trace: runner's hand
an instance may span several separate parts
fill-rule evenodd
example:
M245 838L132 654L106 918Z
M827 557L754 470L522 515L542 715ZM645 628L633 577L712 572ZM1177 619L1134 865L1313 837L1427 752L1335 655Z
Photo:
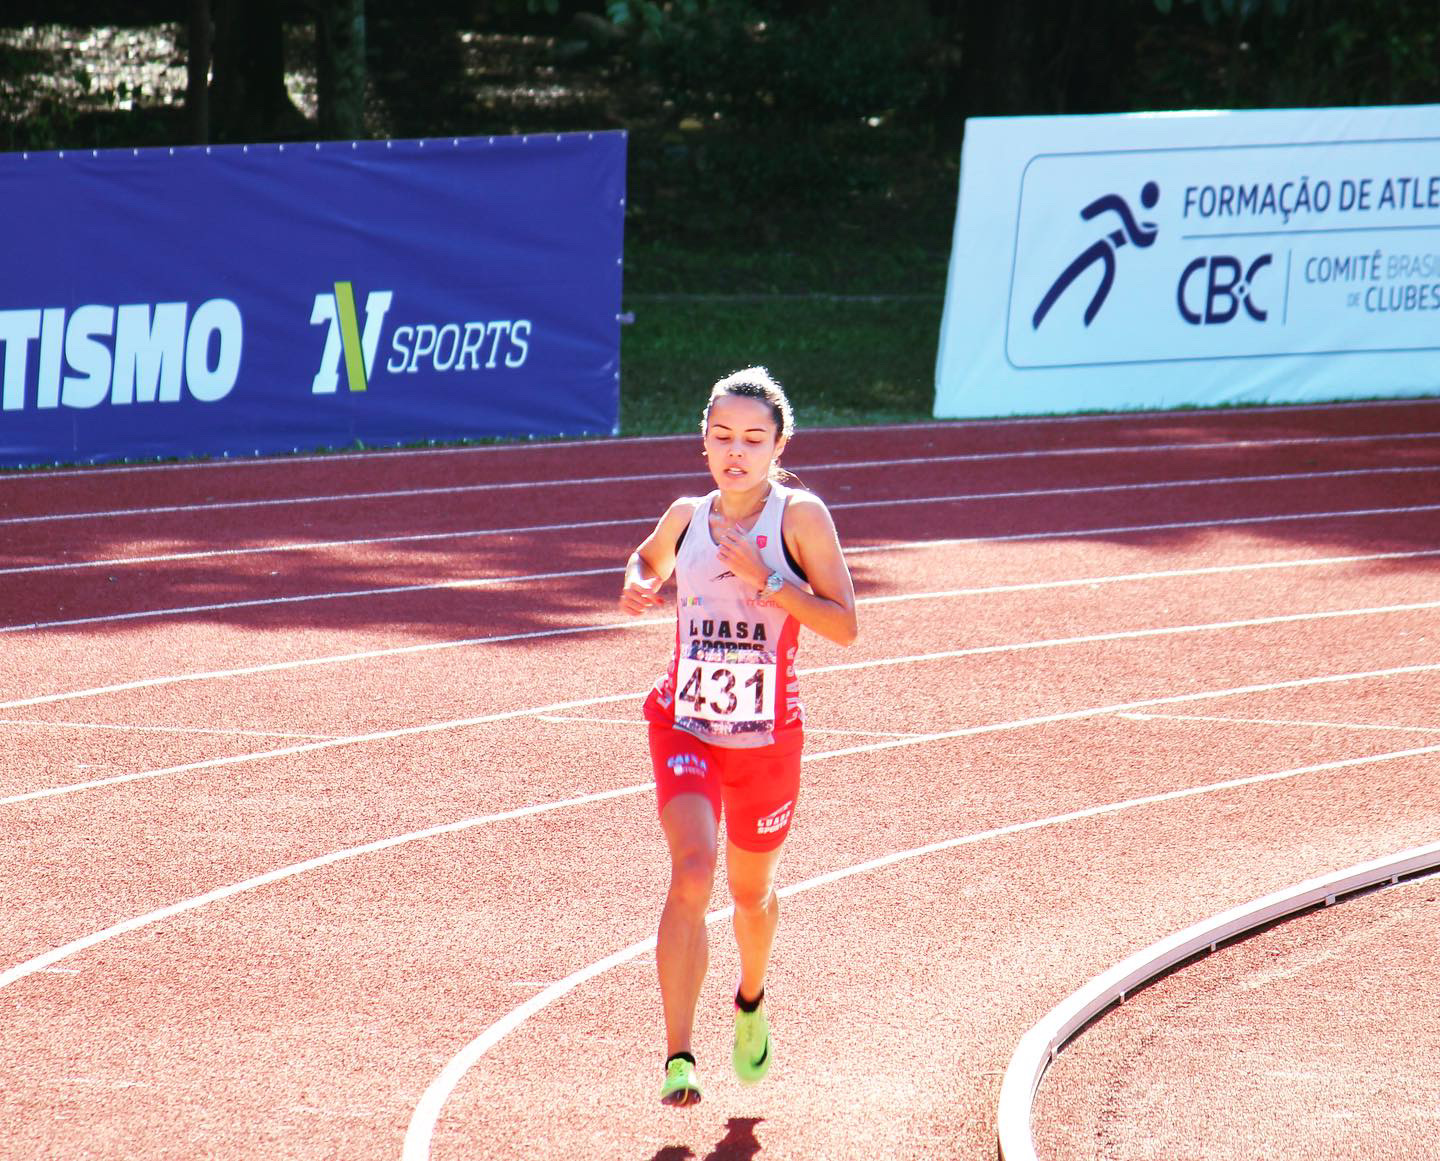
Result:
M722 563L745 585L758 590L763 587L771 571L763 562L758 548L750 537L740 532L733 526L729 526L720 534L717 554Z
M625 585L620 597L619 603L622 611L634 615L639 615L664 602L659 591L663 583L660 578L635 579Z

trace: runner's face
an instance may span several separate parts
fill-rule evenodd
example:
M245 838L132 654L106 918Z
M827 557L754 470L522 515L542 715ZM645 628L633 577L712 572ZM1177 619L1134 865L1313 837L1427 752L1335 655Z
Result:
M783 447L783 439L777 443L777 427L769 406L762 400L746 396L720 395L711 404L704 445L708 466L717 485L722 491L743 491L760 487L767 482L771 465Z

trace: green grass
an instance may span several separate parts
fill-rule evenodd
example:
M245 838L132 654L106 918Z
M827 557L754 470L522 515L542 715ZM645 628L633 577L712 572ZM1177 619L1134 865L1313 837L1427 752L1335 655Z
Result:
M765 365L788 390L799 427L929 419L933 404L933 375L942 304L941 298L893 301L836 301L823 299L717 300L648 300L639 295L629 304L637 319L622 331L622 434L661 434L695 430L711 384L730 371L755 364Z

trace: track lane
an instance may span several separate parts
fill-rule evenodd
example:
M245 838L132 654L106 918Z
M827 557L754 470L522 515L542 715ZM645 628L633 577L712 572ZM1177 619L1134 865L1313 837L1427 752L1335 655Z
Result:
M392 451L359 456L287 457L189 467L182 465L135 466L119 471L0 473L0 517L106 507L172 503L175 495L199 491L215 500L257 498L323 489L350 489L359 477L383 488L475 482L613 474L615 461L663 465L656 471L693 467L695 444L682 437L668 440L597 441L420 452ZM803 428L791 444L792 459L830 458L856 460L871 458L877 446L901 454L1031 451L1039 440L1052 447L1123 446L1158 441L1204 443L1235 439L1304 439L1320 434L1354 435L1363 421L1366 434L1408 434L1440 427L1440 405L1433 400L1417 400L1377 407L1296 407L1187 413L1137 413L1074 421L1031 420L897 425L875 428Z
M365 1149L373 1149L375 1141L386 1140L385 1133L394 1131L385 1127L393 1123L385 1118L400 1104L385 1093L376 1093L371 1082L362 1080L354 1070L369 1067L372 1082L376 1073L373 1064L376 1054L373 1050L389 1042L382 1029L377 1030L387 1017L382 1013L377 1017L378 1023L367 1022L364 1048L361 1052L354 1049L353 1006L354 996L389 995L395 990L412 986L409 977L377 972L372 978L380 984L378 991L364 990L353 993L351 997L352 1006L347 1009L345 1000L336 1000L333 995L317 995L313 982L322 976L328 967L335 968L336 961L320 956L302 957L303 967L293 976L287 976L270 991L269 977L276 972L283 973L284 956L257 954L252 961L263 976L263 989L249 995L260 1004L254 1010L264 1011L263 1004L266 999L282 1004L293 995L302 995L316 1004L315 1014L304 1018L302 1022L307 1032L318 1031L326 1043L312 1052L291 1033L290 1026L278 1024L284 1008L274 1008L277 1017L262 1028L251 1029L252 1018L248 1012L235 1015L225 1015L222 1019L232 1021L229 1025L237 1029L234 1054L227 1054L224 1062L207 1059L202 1061L192 1052L189 1059L194 1067L213 1067L222 1074L212 1094L207 1094L205 1098L210 1114L201 1113L193 1098L190 1102L170 1100L170 1095L181 1090L186 1082L186 1074L183 1069L172 1068L171 1064L185 1056L186 1048L178 1043L176 1032L166 1030L162 1020L158 1021L145 1013L163 1011L166 1000L173 1002L176 996L181 996L184 1012L189 1014L193 1024L203 1025L205 1021L204 986L197 987L194 981L220 978L229 982L220 949L222 945L233 947L236 940L242 938L241 929L237 928L225 934L211 949L201 950L207 935L215 930L213 926L203 925L180 945L181 956L173 962L183 965L189 963L192 974L185 974L183 968L172 977L167 970L166 981L145 983L145 968L131 962L117 975L117 979L134 980L137 990L131 993L118 990L109 994L116 1002L115 1009L121 1018L118 1025L123 1036L124 1020L139 1017L137 1026L152 1031L152 1043L163 1045L164 1049L157 1054L158 1077L171 1077L174 1081L167 1086L162 1083L161 1087L165 1089L158 1105L150 1103L150 1095L140 1091L138 1086L123 1090L124 1095L119 1098L124 1103L125 1115L114 1119L123 1120L133 1114L142 1125L151 1126L136 1139L161 1141L160 1128L165 1125L172 1134L177 1123L183 1125L182 1132L194 1133L193 1141L213 1143L217 1124L226 1124L242 1127L227 1134L226 1141L239 1140L244 1131L244 1126L264 1126L263 1139L268 1147L273 1145L277 1155L284 1155L284 1151L293 1148L298 1151L294 1154L313 1156L328 1150L336 1139L355 1142L356 1150L345 1155L366 1156ZM812 1122L807 1129L812 1135L806 1138L807 1124L798 1117L785 1121L782 1116L790 1111L795 1111L825 1114L839 1114L838 1125L843 1126L849 1123L846 1119L849 1115L842 1106L827 1107L822 1100L819 1106L793 1107L778 1114L765 1126L760 1126L758 1130L765 1141L767 1154L783 1155L785 1136L792 1128L794 1133L788 1140L804 1142L803 1149L815 1140L816 1125ZM951 1141L953 1137L955 1104L942 1102L931 1102L907 1119L898 1139L909 1145ZM473 967L462 964L458 966L459 975L450 975L448 983L437 977L428 977L436 990L431 993L431 998L437 1005L431 1016L437 1015L440 1009L448 1011L453 1018L456 1006L474 1002L476 996L482 996L487 1004L490 996L483 988L487 978ZM285 1067L269 1070L285 1074L277 1082L272 1082L268 1074L264 1074L253 1064L257 1055L264 1060L266 1035L276 1037L276 1042L293 1046L292 1061L303 1056L306 1067L298 1069ZM313 1097L309 1088L305 1092L306 1099L287 1107L276 1103L290 1098L298 1085L306 1084L315 1076L340 1077L339 1096L333 1098L326 1096ZM885 696L886 686L873 686L858 688L852 677L836 687L836 691L825 699L833 705L852 705L868 696ZM302 908L296 912L300 919L288 928L281 924L282 935L288 938L292 934L299 938L304 931L337 930L333 925L327 927L315 925L315 899L308 899L309 913ZM647 1005L641 1012L641 1020L648 1014L652 1018L653 984L647 977L631 985L625 997ZM873 779L873 774L876 767L874 762L865 763L858 759L833 759L837 763L859 762L851 776L842 780L842 786L853 786L862 781ZM604 1126L591 1122L584 1127L590 1135L571 1138L572 1144L580 1143L582 1149L595 1140L611 1140L606 1134L614 1133L613 1127L608 1119ZM1131 676L1157 671L1156 658L1146 652L1143 656L1129 655L1129 660L1138 662L1138 666L1132 670L1127 663L1126 672ZM1408 642L1401 640L1402 649L1419 649L1422 643L1418 640L1433 625L1433 621L1415 623L1414 627L1401 630L1415 638ZM1080 752L1101 755L1116 753L1117 742L1098 741L1092 735L1088 744L1077 747ZM1008 676L1002 675L999 670L991 670L990 675L993 681L1016 683L1035 679L1035 674L1012 667ZM597 1044L595 1038L582 1033L578 1041L561 1030L559 1041L567 1046L577 1045L582 1055ZM651 1115L648 1103L654 1099L647 1080L644 1092L636 1103L636 1107L646 1111L635 1120L648 1122ZM488 1119L493 1113L481 1110L480 1132L489 1140L494 1136L497 1127L493 1120ZM113 1117L120 1105L108 1105L91 1102L87 1107L91 1114L103 1117ZM484 866L503 866L507 851L499 846L489 849L489 857L482 862ZM702 1153L710 1148L724 1136L723 1130L710 1138L700 1137L695 1138L697 1150ZM332 978L341 985L335 992L342 992L345 981L364 977L346 975L342 962L339 971L332 971ZM925 1095L902 1089L895 1089L889 1094L893 1097L906 1097L923 1104ZM868 1130L872 1140L883 1141L888 1130L883 1126L872 1122ZM617 1078L615 1063L607 1053L604 1057L607 1083ZM638 1143L648 1148L649 1139L642 1135L638 1140L631 1137L622 1137L627 1152ZM918 763L906 767L918 776L933 776L927 764ZM129 1083L123 1068L119 1073L98 1073L117 1084ZM928 939L917 946L922 955L928 953L933 961L937 950ZM566 1105L567 1112L560 1118L566 1125L572 1125L576 1118L572 1102ZM475 983L474 992L467 990L457 993L455 983L457 978ZM1311 639L1317 652L1329 652L1327 638L1317 637ZM144 1006L124 1007L132 996L138 1001L153 996L155 1001ZM473 1127L466 1128L463 1119L459 1123L466 1136L467 1146L477 1138ZM813 708L815 695L814 682L828 678L808 678L806 686ZM1272 644L1266 649L1247 654L1251 659L1263 658L1276 649L1276 645ZM587 875L575 879L588 892L594 890L593 880ZM1247 711L1259 715L1277 711L1256 703ZM250 1100L245 1091L248 1086L263 1090L259 1101ZM546 1144L563 1141L563 1135L559 1135L552 1129L543 1140ZM1243 669L1246 656L1236 656L1227 660L1227 664ZM396 1076L392 1063L390 1067L380 1066L378 1073L388 1079ZM422 864L417 875L437 874L430 862ZM895 1041L897 1045L913 1042L903 1035L904 1029L897 1028ZM462 891L469 886L469 880L457 881L452 878L445 880ZM474 919L475 912L458 912L459 925L463 927L465 919ZM880 1112L877 1107L868 1105L855 1111L863 1121L867 1107L872 1112ZM656 892L647 886L643 896L646 900L653 903ZM914 981L907 968L906 973L891 977L898 981ZM606 1044L612 1048L616 1043L612 1029L606 1032ZM512 1078L523 1077L526 1071L512 1067L508 1073ZM653 1051L652 1034L644 1038L644 1051ZM976 687L976 705L984 704L982 698L987 692ZM67 1057L61 1044L58 1049L68 1062L76 1059L73 1048ZM866 726L867 722L842 720L836 724ZM748 1102L739 1112L753 1112L758 1106ZM824 763L810 765L810 773L815 774L824 767ZM102 1013L89 1013L101 1017L95 1028L107 1027ZM191 1004L182 998L191 993L198 997L197 1003ZM350 1041L341 1043L341 1030L350 1031ZM780 1140L765 1136L771 1129L781 1133ZM662 1128L671 1128L676 1122L672 1119L667 1122L658 1122ZM1386 573L1392 566L1376 566L1375 572ZM851 836L837 836L837 841L855 842ZM354 1133L347 1130L341 1123L354 1122ZM543 917L547 928L553 918L547 911ZM380 889L387 892L393 888L388 879ZM553 870L545 881L547 886L555 882ZM629 1075L621 1064L619 1080ZM1131 723L1132 727L1147 726L1160 723ZM1165 729L1174 730L1175 722L1163 723ZM1158 875L1154 881L1162 886L1167 880ZM1371 646L1378 644L1379 638L1366 639ZM1393 739L1387 737L1382 744L1396 745ZM532 1059L527 1056L525 1064L537 1063L539 1058ZM820 1030L826 1034L833 1030L828 1024ZM621 1130L634 1123L627 1117ZM1355 647L1362 650L1366 642L1358 642ZM1041 680L1051 679L1047 673L1039 675ZM259 928L253 926L245 930L251 934ZM605 1008L606 1013L613 1014L620 1010ZM72 1030L78 1033L81 1026L76 1022ZM447 912L432 909L431 914L444 914ZM836 1070L837 1075L844 1075L843 1066ZM386 991L383 981L389 981L390 991ZM1292 697L1299 697L1299 691L1290 691ZM404 1076L410 1076L422 1070L415 1069ZM622 1060L628 1062L629 1057L622 1051ZM512 1126L523 1123L523 1119L511 1122ZM260 1138L252 1136L249 1140L250 1145ZM888 770L892 764L887 760L883 767ZM432 908L440 908L439 901L432 903ZM853 1012L860 1009L850 1007L853 1027ZM586 1008L593 1018L594 1007ZM116 1059L111 1063L123 1065L123 1061ZM1142 747L1135 752L1142 754L1147 752ZM787 927L787 941L793 929ZM372 1009L366 1007L367 1021ZM268 922L269 916L265 915L260 922ZM187 961L182 957L188 953L192 958ZM952 693L957 686L950 686L948 692ZM980 1069L975 1078L981 1084L978 1074L984 1072ZM1316 710L1306 709L1314 717ZM625 830L623 822L619 829L623 834ZM765 1093L760 1095L761 1102L766 1099ZM635 1089L638 1093L640 1085L637 1080ZM344 1080L345 1076L351 1077L351 1083ZM237 1076L241 1079L238 1084L233 1081ZM308 921L312 924L308 929L304 924ZM902 1082L907 1074L899 1074ZM557 1042L552 1035L549 1043ZM807 649L807 657L814 655ZM863 810L864 804L859 804L858 809ZM347 1024L347 1010L351 1018ZM432 1028L437 1026L433 1023L426 1026ZM102 1143L107 1139L102 1132ZM922 1006L929 1004L927 997ZM1316 687L1317 691L1328 687ZM716 976L712 972L712 984ZM853 992L845 994L853 998ZM293 805L286 801L283 806ZM816 934L806 928L810 935ZM951 743L936 743L943 746ZM824 962L818 959L809 962ZM636 1025L621 1025L630 1028ZM1416 688L1427 688L1417 684ZM732 1142L736 1139L732 1131ZM973 979L973 972L967 978ZM621 1091L621 1097L628 1100ZM971 965L962 964L966 969ZM162 1109L157 1115L156 1108ZM832 932L840 929L832 927ZM422 942L418 946L428 946ZM901 632L909 631L902 627ZM399 929L391 928L392 933ZM1370 821L1367 817L1362 823ZM1407 535L1401 532L1396 535Z
M96 648L95 627L6 635L6 653L14 661L0 681L0 713L27 699L58 691L35 686L33 677L65 672L70 690L95 687L185 671L228 670L328 655L320 643L339 644L341 655L387 649L423 648L427 640L444 652L447 642L554 630L584 624L613 623L613 582L604 574L549 584L392 595L372 603L371 616L356 624L352 602L325 602L303 608L233 610L219 626L204 617L178 618L156 628L141 622L110 627L123 638L143 631L144 654ZM1196 528L1165 533L1131 533L1112 551L1109 543L1122 537L1072 537L1053 540L1044 554L1035 554L1033 542L933 544L888 563L882 553L856 552L851 559L859 593L868 596L899 592L898 581L940 590L956 587L951 577L965 578L967 589L1026 580L1039 572L1041 577L1106 576L1108 552L1120 553L1126 570L1156 571L1154 559L1183 551L1174 564L1276 559L1277 549L1262 533L1272 525L1235 525L1216 529ZM1326 554L1333 542L1363 541L1363 553L1376 551L1426 551L1440 542L1440 535L1422 536L1413 513L1299 521L1318 543L1299 555Z
M32 862L43 855L49 863L44 878L26 879L25 861L15 862L22 875L6 884L6 896L21 901L42 884L45 898L16 912L28 925L38 912L105 906L95 882L157 882L156 866L190 866L194 859L254 857L243 836L262 833L277 841L315 842L334 826L328 814L343 806L353 829L333 838L326 850L373 838L375 809L405 812L385 819L388 831L420 829L435 817L469 813L469 797L454 801L455 784L529 800L562 798L598 789L590 780L572 781L574 770L614 767L615 736L607 729L586 740L599 748L589 759L564 760L551 745L558 771L547 761L540 770L509 770L509 755L525 752L525 723L513 719L488 726L454 729L386 742L381 765L334 750L312 751L282 762L258 760L241 767L188 772L183 784L196 792L177 794L167 779L129 783L78 799L79 809L68 809L65 800L46 798L12 806L13 842ZM1041 717L973 726L957 715L979 709L981 689L1014 685L1014 678L985 672L961 674L952 661L929 683L909 683L887 718L954 724L951 732L978 737L1045 727L1063 717L1104 715L1154 704L1154 696L1138 705L1106 702ZM852 745L825 737L813 750L861 750L888 767L899 760L925 767L936 744L923 737ZM1392 689L1409 689L1410 674L1366 678L1351 676L1336 684L1322 676L1289 680L1298 690L1343 683L1356 700L1356 691L1375 680ZM875 705L853 670L846 670L830 701L833 705ZM1216 694L1229 705L1255 687L1248 683L1233 689L1191 691L1168 702L1215 704ZM1172 669L1149 678L1151 691L1178 677ZM240 835L212 824L217 805ZM632 760L644 748L633 742L622 750L622 767ZM388 790L394 785L405 785L411 796L397 805ZM860 730L876 728L863 716L851 716L844 724ZM429 767L435 753L456 754L449 765ZM113 836L97 851L94 834ZM73 874L76 885L67 892L60 883ZM1257 652L1266 656L1272 649L1260 641ZM997 704L1007 710L1015 703L1001 697ZM304 810L307 821L288 817ZM1114 696L1108 685L1095 692ZM466 736L485 740L468 746Z
M308 595L384 593L406 586L495 582L498 577L543 575L558 570L613 567L649 527L651 518L585 527L539 525L534 532L508 531L451 542L428 540L409 546L345 545L296 553L259 553L135 564L111 563L102 570L69 570L48 574L13 574L0 616L0 631L37 623L66 629L93 623L92 618L195 609L218 614L249 601L296 602ZM1068 488L977 494L976 500L938 500L918 506L913 501L935 493L935 481L916 493L892 480L895 507L882 500L833 501L837 525L847 545L866 546L936 528L942 537L1031 534L1203 518L1208 509L1229 519L1386 507L1398 485L1425 482L1440 496L1440 459L1433 472L1388 468L1371 475L1328 477L1296 472L1297 479L1262 477L1250 483L1217 482L1170 488L1151 483L1090 492ZM1440 508L1418 518L1440 540ZM1078 495L1086 497L1083 513L1075 510Z
M1432 1005L1416 1005L1408 978L1429 976L1435 965L1436 880L1433 875L1306 914L1233 945L1142 991L1091 1028L1060 1056L1042 1084L1034 1122L1041 1155L1086 1158L1100 1156L1242 1159L1262 1155L1283 1158L1374 1158L1420 1161L1430 1155L1438 1091L1427 1052L1440 1032ZM1181 1085L1194 1114L1179 1124L1159 1107Z
M759 1139L778 1156L881 1155L989 1157L993 1091L1024 1002L1034 1003L1050 979L1101 958L1131 930L1148 926L1157 913L1146 890L1169 884L1176 858L1197 862L1196 888L1225 893L1206 861L1245 842L1269 855L1255 876L1283 875L1315 852L1275 849L1275 838L1262 827L1243 835L1214 802L1193 809L1163 806L1000 840L1006 851L961 848L786 901L786 943L769 988L780 1047L776 1071L764 1092L742 1092L724 1074L727 982L733 978L733 957L722 938L705 997L698 1053L712 1079L711 1103L682 1120L649 1105L654 1078L642 1068L616 1069L616 1062L655 1057L643 989L619 972L586 985L508 1037L467 1076L446 1110L432 1156L464 1156L464 1143L481 1136L501 1152L524 1146L530 1156L557 1157L601 1139L605 1155L644 1155L668 1145L706 1148L720 1138L723 1117L742 1115L763 1117ZM935 912L946 912L980 939L936 943ZM1025 937L1025 970L990 950L999 933ZM558 1086L578 1077L599 1097L594 1105L562 1101ZM567 1051L566 1077L545 1073L545 1045L560 1038ZM1054 874L1081 863L1092 888L1070 891L1074 876ZM605 1037L565 1035L598 1021L611 1033ZM626 1108L625 1118L596 1118L590 1108ZM906 997L901 1004L876 1003L875 996ZM1195 835L1223 835L1219 843L1195 842ZM1413 820L1392 828L1401 833L1419 829ZM1135 857L1113 857L1132 846L1143 852Z
M647 498L622 509L603 508L599 514L631 517L646 514L680 492L708 490L709 480L696 469L693 455L685 455L663 479L622 481L623 471L600 477L604 484L574 484L570 473L542 477L536 483L498 492L484 484L462 485L475 490L448 495L392 495L346 500L272 492L246 500L228 501L196 496L193 504L235 503L272 506L146 512L123 516L125 497L115 496L86 519L53 503L38 505L35 513L0 516L10 554L16 564L145 552L165 543L209 543L221 528L228 538L340 539L416 529L463 531L489 510L504 513L495 524L553 523L555 508L578 506L593 518L595 505L618 503L628 496ZM1082 454L1081 449L1043 447L981 454L1008 457L991 461L941 460L906 464L900 456L858 461L820 460L831 468L796 466L805 483L836 503L845 500L844 492L862 485L868 494L919 495L931 490L936 477L951 481L955 491L993 491L997 477L1068 479L1085 477L1122 485L1175 475L1172 462L1182 457L1195 474L1248 475L1295 465L1341 471L1372 466L1434 466L1440 437L1405 431L1387 438L1350 434L1306 437L1311 442L1267 445L1234 440L1225 446L1188 445L1174 442Z
M526 848L567 850L571 869L557 882L554 869L539 862L526 874L507 861L499 830L457 837L470 851L418 849L386 857L422 860L411 869L366 867L227 904L224 915L180 918L148 940L120 942L86 955L79 980L64 976L26 981L25 1024L37 1021L24 1054L26 1067L45 1072L50 1045L80 1042L85 1070L115 1084L149 1070L150 1082L107 1097L105 1117L124 1119L140 1145L165 1126L166 1095L196 1066L183 1041L197 1021L232 1032L209 1047L207 1104L211 1118L240 1125L274 1123L282 1141L301 1155L337 1146L348 1156L371 1156L383 1119L394 1116L395 1089L374 1090L375 1078L422 1067L429 1058L424 1033L439 1032L460 1006L471 1020L503 1010L507 983L520 988L600 949L618 926L648 929L656 893L633 877L637 862L651 878L664 872L657 858L637 860L630 844L595 843L568 823L534 820L549 833L520 836ZM889 829L870 829L860 846L848 826L831 833L823 796L786 866L792 876L869 849L882 852L901 839L942 837L951 822L974 828L977 810L1004 820L1007 805L977 784L971 796L891 819ZM624 1105L639 1103L640 1116L623 1120L648 1123L648 1102L630 1102L625 1089L645 1079L643 1071L590 1059L595 1037L555 1034L572 1059L565 1076L530 1077L523 1060L509 1063L504 1114L488 1093L480 1133L506 1126L525 1137L529 1108L552 1099L542 1086L582 1075L601 1090L619 1083ZM317 1140L311 1121L295 1109L301 1095L321 1109L368 1108L371 1114L349 1129L373 1135L366 1148L331 1117ZM845 1132L867 1125L859 1141L888 1130L871 1093L856 1106L846 1100ZM602 808L622 813L626 821L598 822L602 833L632 833L649 824L648 804L627 799ZM921 788L930 771L903 766L887 771L884 791ZM1063 801L1063 788L1011 779L989 789L1040 792L1046 804ZM847 890L849 915L868 898L893 913L897 899L888 887L878 898L865 888ZM927 929L902 925L884 930L884 949L904 953L906 929L929 942ZM576 911L557 887L571 881L587 883L591 906ZM377 1006L365 1005L367 1035L356 1045L353 1006L368 996L386 998ZM454 917L416 939L406 928L459 907ZM779 993L819 1001L811 981L776 985ZM830 1029L807 1022L807 1043L828 1050ZM553 1132L534 1139L554 1142L557 1157L584 1145ZM1100 762L1108 748L1091 735L1076 747ZM109 1048L129 1041L149 1046L139 1060ZM651 1000L648 979L628 983L632 1001ZM475 877L467 867L509 867L501 878ZM255 1063L274 1054L289 1063L260 1075ZM376 1054L396 1052L395 1037L412 1047L383 1066ZM1405 828L1404 809L1384 814L1392 831ZM802 943L815 934L810 922L791 922ZM849 993L885 976L844 979ZM829 939L844 941L845 925L828 922ZM213 1143L209 1124L181 1123ZM1195 831L1193 817L1174 822L1177 835ZM818 1111L802 1097L789 1111L803 1115ZM796 1094L789 1086L766 1095L786 1101ZM396 963L397 945L421 959ZM795 1135L811 1150L814 1133ZM903 1140L913 1131L908 1108ZM1046 930L1063 929L1052 916ZM828 976L822 994L838 981Z

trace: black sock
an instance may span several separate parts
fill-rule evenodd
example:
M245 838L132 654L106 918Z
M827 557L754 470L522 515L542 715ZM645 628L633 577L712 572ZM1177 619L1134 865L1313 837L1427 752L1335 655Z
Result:
M670 1063L677 1059L682 1059L687 1061L694 1066L696 1062L692 1053L687 1051L682 1051L673 1054L667 1058L666 1063L667 1070Z
M764 1000L764 989L762 988L758 996L752 1001L746 1001L738 988L735 998L736 1006L742 1011L748 1013L752 1013L756 1011Z

